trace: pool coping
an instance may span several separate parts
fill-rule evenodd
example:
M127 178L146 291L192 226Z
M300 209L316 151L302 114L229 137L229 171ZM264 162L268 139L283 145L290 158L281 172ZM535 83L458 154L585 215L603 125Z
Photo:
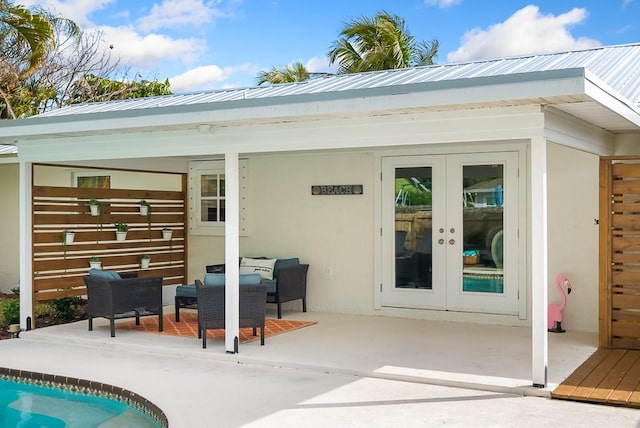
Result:
M164 412L156 405L144 397L132 391L116 386L100 382L66 376L50 374L10 368L0 367L0 379L27 383L50 388L59 388L75 393L96 395L100 397L117 400L135 408L158 422L164 428L169 428L168 419Z

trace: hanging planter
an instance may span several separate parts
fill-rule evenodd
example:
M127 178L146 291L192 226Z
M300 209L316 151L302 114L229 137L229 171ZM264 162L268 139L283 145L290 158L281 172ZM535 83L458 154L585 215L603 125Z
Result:
M127 224L125 223L115 223L114 225L116 228L116 237L117 241L122 241L126 240L127 233L129 228Z
M162 234L163 240L171 240L172 238L172 229L167 228L163 228L165 229L162 229Z
M68 245L74 242L75 232L67 230L63 230L62 235L63 241L65 245Z
M144 254L140 256L140 265L141 269L148 269L150 264L150 256L148 255Z
M102 269L102 263L101 259L95 256L92 256L89 260L89 264L91 269Z

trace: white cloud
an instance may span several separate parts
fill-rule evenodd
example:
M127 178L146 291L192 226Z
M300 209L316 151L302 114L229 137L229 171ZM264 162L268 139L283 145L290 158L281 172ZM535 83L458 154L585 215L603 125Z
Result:
M72 20L82 28L89 27L93 25L89 19L89 15L94 12L102 9L117 0L28 0L21 0L16 2L27 7L31 7L37 5L52 11L56 14Z
M100 27L99 29L102 33L102 39L106 47L112 45L111 55L119 59L121 65L126 65L149 69L159 64L174 61L179 61L183 63L193 63L206 49L206 41L193 38L173 39L163 34L150 34L142 36L130 27Z
M142 31L150 31L162 28L189 27L195 27L210 23L220 14L213 6L213 2L204 2L201 0L165 0L159 4L154 4L149 14L138 19L137 23Z
M528 54L552 52L589 48L600 45L599 41L583 37L575 39L568 30L572 26L584 22L587 16L586 10L582 8L575 8L566 13L557 16L540 14L538 6L529 5L517 11L503 23L494 24L486 30L475 28L467 32L463 37L461 46L455 51L448 54L447 58L448 62L456 62Z
M437 6L440 8L447 8L460 3L463 0L425 0L425 5L430 6Z
M199 90L208 90L220 87L219 83L229 78L233 73L234 69L229 67L221 68L215 65L209 65L205 66L200 66L173 77L169 78L172 93L178 93Z

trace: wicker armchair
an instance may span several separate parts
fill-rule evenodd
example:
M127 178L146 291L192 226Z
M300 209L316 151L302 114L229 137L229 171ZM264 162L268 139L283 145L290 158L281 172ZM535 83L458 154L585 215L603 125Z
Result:
M162 278L158 277L152 278L137 278L105 279L89 275L83 278L86 285L88 298L87 309L89 331L93 331L93 317L103 317L109 319L111 337L115 337L115 319L136 317L136 326L140 321L140 316L157 315L158 319L159 331L163 331Z
M197 310L198 308L198 338L202 338L202 346L206 349L206 333L207 329L221 329L225 328L225 286L205 286L200 280L196 280ZM245 328L249 327L253 328L253 335L257 336L257 328L260 328L260 339L261 345L264 345L264 336L266 301L266 286L262 284L258 285L244 285L239 287L239 328Z

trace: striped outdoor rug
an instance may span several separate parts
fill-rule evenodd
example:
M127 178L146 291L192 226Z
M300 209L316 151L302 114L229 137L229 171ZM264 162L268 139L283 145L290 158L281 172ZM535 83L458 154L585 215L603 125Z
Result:
M152 333L186 337L197 338L197 313L193 312L181 311L180 316L180 322L175 322L175 315L172 313L163 316L163 332L158 332L158 320L157 316L149 316L140 318L140 325L135 325L135 319L129 319L125 321L121 321L116 324L116 329L129 329L133 331L140 331ZM299 329L317 323L317 321L300 321L284 319L279 319L267 318L265 328L265 338ZM239 339L240 343L248 343L259 339L259 329L257 332L258 336L253 336L253 332L251 328L241 328L239 332ZM207 338L210 339L224 341L224 329L218 329L214 330L207 330Z

